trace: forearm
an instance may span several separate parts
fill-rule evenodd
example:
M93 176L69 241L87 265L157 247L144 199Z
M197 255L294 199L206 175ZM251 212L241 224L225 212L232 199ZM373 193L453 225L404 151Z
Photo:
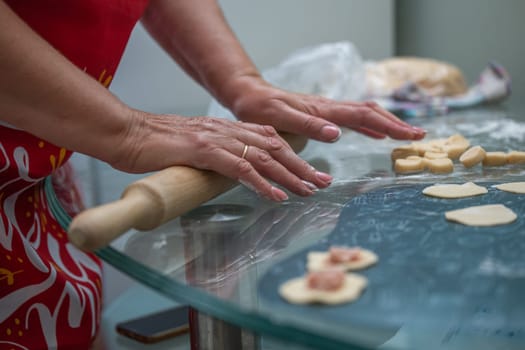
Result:
M246 53L226 22L219 6L215 0L201 0L197 1L177 0L152 0L142 19L144 26L157 41L179 64L190 76L204 87L220 102L227 107L231 108L237 96L241 92L243 84L252 81L262 82L259 72Z
M159 43L192 77L204 87L224 106L232 111L238 119L247 122L271 125L280 131L302 134L320 141L332 142L338 139L341 133L339 126L351 128L372 137L381 138L388 136L400 139L420 139L426 133L422 130L413 128L375 104L346 101L339 102L312 95L298 94L283 90L266 83L227 24L216 0L151 0L143 18L143 24Z
M129 124L126 120L132 114L131 110L123 104L100 84L75 66L32 30L2 1L0 3L0 119L15 127L22 129L59 146L84 153L106 161L111 161L115 151L113 144L120 135L124 135Z

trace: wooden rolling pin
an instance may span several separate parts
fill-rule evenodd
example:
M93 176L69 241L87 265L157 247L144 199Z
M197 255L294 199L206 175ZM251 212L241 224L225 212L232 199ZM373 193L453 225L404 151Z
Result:
M238 182L214 172L201 170L183 166L173 166L134 182L127 186L119 200L83 211L73 219L68 229L69 240L80 249L92 251L105 246L124 233L131 229L142 230L151 230L195 208L234 187ZM307 139L300 136L289 134L281 134L296 152L300 152L306 145Z

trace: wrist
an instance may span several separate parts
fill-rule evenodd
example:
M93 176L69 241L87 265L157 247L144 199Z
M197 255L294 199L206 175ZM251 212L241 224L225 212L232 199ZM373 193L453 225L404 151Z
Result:
M114 129L112 135L109 139L111 140L112 147L106 147L106 152L103 157L97 157L117 169L125 171L129 171L129 164L134 162L140 152L141 143L148 138L148 135L151 131L147 126L148 113L146 112L131 108L127 106L123 106L124 108L121 112L118 119L120 126Z
M231 79L225 84L222 85L221 90L216 96L217 100L225 107L232 111L235 115L238 108L245 95L262 88L268 86L268 84L257 71L253 73L244 74Z

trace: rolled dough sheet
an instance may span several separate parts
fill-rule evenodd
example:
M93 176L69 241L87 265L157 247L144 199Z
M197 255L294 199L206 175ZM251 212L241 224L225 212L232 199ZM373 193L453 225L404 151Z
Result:
M292 279L282 284L279 290L279 294L287 301L294 304L321 303L334 305L353 301L359 298L359 297L368 284L368 280L364 277L353 273L346 273L344 284L338 289L334 291L330 291L311 289L307 285L305 276Z
M359 249L359 259L354 261L350 261L338 264L330 263L329 260L329 252L312 252L308 253L307 260L307 271L317 271L325 269L328 267L339 266L343 268L348 271L352 271L364 269L374 264L379 260L376 254L369 250L363 249Z
M515 193L521 194L525 194L525 182L512 182L508 183L505 183L493 186L496 188L500 190Z
M495 204L491 205L485 205L468 207L463 209L455 210L446 212L445 216L447 220L456 222L470 226L492 226L508 224L516 220L517 216L511 209L501 204Z
M434 197L451 199L454 198L462 198L485 194L489 191L486 188L475 184L471 182L468 182L463 184L438 184L424 188L422 192L426 195Z

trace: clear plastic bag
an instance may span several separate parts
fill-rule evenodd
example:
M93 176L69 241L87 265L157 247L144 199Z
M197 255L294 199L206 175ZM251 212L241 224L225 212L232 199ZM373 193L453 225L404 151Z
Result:
M363 98L366 89L365 82L366 75L364 62L356 47L350 42L345 41L333 43L327 43L317 46L300 49L289 56L278 65L262 72L263 77L272 84L285 90L322 96L336 100L359 100ZM223 117L231 119L235 119L231 113L217 102L213 100L208 109L208 115L216 117Z

